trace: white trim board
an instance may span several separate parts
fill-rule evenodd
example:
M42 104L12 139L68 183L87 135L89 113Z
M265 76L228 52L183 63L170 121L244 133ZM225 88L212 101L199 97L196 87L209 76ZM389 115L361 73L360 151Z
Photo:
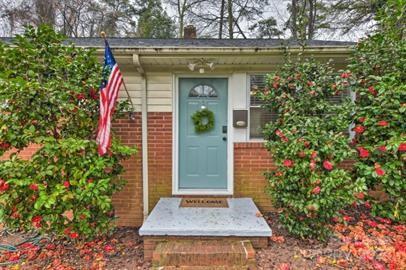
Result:
M233 195L234 191L234 149L233 144L234 140L233 136L232 117L232 91L230 91L230 86L232 78L231 74L173 74L173 104L172 123L173 128L172 153L172 195ZM227 159L227 189L222 190L214 189L179 189L179 174L178 170L179 150L179 120L178 116L179 108L179 78L223 78L228 79L228 85L227 94L228 98L227 105Z

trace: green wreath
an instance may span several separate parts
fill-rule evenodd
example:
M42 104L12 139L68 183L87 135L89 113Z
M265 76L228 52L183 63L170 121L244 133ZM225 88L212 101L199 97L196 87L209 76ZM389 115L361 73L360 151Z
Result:
M192 119L195 126L195 131L198 133L206 132L212 130L214 127L214 113L206 108L199 111L197 111L192 115ZM207 119L207 123L203 123L206 122L203 120Z

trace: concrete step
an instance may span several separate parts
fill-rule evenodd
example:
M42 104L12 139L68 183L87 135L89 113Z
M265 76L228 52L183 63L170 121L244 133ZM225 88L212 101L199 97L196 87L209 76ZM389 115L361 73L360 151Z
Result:
M209 240L200 240L196 241L188 240L174 240L172 241L162 242L158 244L152 255L152 262L154 269L189 269L193 270L228 269L242 270L243 269L256 269L255 251L250 241L239 241Z

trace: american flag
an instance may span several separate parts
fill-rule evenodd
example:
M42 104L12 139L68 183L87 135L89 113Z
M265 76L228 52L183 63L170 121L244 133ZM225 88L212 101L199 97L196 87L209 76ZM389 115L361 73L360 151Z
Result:
M99 155L104 155L108 150L111 144L111 135L110 137L111 121L112 115L114 112L115 105L117 100L120 87L123 82L122 75L117 64L107 41L105 39L105 53L104 57L103 78L102 83L100 87L100 112L97 137L98 149Z

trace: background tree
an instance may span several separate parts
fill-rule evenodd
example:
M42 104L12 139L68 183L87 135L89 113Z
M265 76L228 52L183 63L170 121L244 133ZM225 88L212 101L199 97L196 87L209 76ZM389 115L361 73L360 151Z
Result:
M163 9L159 0L147 0L147 4L145 9L141 13L138 21L137 36L145 38L170 38L175 36L175 27L173 22L171 19Z
M317 33L324 29L329 29L329 23L327 15L327 5L321 1L311 0L292 0L290 4L287 8L290 15L285 27L290 30L293 39L305 40L309 40L314 39Z
M345 34L346 34L363 26L367 25L371 28L375 25L376 21L375 18L379 10L384 6L387 1L385 0L360 0L356 1L348 0L338 0L333 2L327 9L330 19L334 23L331 26L332 30L337 30Z
M230 38L239 37L246 38L249 36L246 29L240 24L250 21L254 21L262 17L264 11L264 7L268 4L268 0L238 0L232 1L226 0L222 1L212 0L206 0L195 5L190 11L188 17L188 21L196 26L199 37L207 37Z
M124 36L135 35L136 29L136 20L144 6L145 0L46 0L34 0L22 1L18 3L6 0L0 0L0 11L4 22L3 31L9 35L21 32L24 25L38 26L43 23L50 25L56 30L70 37L76 37L87 36L89 37L98 36L101 29L111 36ZM34 11L31 6L35 7Z
M258 22L251 26L249 28L250 31L255 31L256 33L256 37L259 38L279 38L283 33L278 27L277 22L275 18L271 17L271 18L266 19L258 21Z
M167 0L166 3L174 9L176 13L176 18L178 26L178 37L183 38L183 29L186 24L186 21L190 11L197 5L207 0ZM223 2L226 0L222 0Z
M102 69L93 51L69 45L63 44L64 38L45 25L37 29L28 28L23 36L16 36L13 46L0 44L0 127L0 156L9 150L18 152L35 142L40 148L29 160L21 160L17 154L11 154L10 159L0 161L0 221L9 228L23 230L35 230L42 233L51 233L57 237L88 238L109 232L113 228L114 212L111 197L124 183L118 177L124 170L120 162L135 153L135 149L122 145L114 136L111 152L103 157L98 155L95 138L99 112L98 92ZM120 103L116 112L121 112L124 107Z

